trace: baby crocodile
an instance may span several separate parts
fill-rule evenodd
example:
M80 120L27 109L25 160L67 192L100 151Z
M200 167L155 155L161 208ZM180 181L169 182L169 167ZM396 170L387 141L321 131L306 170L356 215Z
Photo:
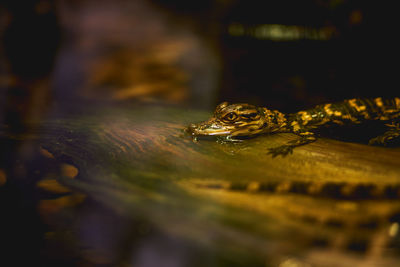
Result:
M223 102L217 106L213 116L207 121L196 124L192 124L185 130L194 137L201 136L221 136L228 140L234 141L236 137L240 136L251 137L262 134L289 132L298 135L298 139L291 141L284 145L269 149L269 153L274 157L280 155L284 156L291 153L295 147L307 144L316 141L316 130L333 125L347 125L360 124L369 121L378 120L386 123L387 130L383 135L370 139L369 144L385 145L388 141L396 138L400 136L400 98L386 99L380 97L372 99L353 99L345 100L341 102L319 105L311 109L289 114L285 114L276 110L269 110L269 109L248 104L228 104L228 102Z

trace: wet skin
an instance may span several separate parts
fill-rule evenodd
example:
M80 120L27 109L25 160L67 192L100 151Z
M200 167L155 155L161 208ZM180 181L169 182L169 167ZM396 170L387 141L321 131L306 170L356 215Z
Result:
M231 104L224 102L217 106L215 111L212 117L206 121L199 123L189 125L185 131L194 137L205 136L214 136L223 137L229 141L234 141L241 137L254 137L260 134L267 134L287 132L297 134L299 138L279 147L270 148L268 153L274 157L279 155L284 156L292 153L294 148L303 145L308 144L317 140L316 134L316 130L334 125L338 126L362 124L368 121L383 121L388 129L384 134L371 139L368 144L386 145L388 141L398 138L400 135L400 98L384 99L379 97L372 99L351 99L336 103L330 103L317 106L311 109L289 114L285 114L278 111L252 105L248 104Z

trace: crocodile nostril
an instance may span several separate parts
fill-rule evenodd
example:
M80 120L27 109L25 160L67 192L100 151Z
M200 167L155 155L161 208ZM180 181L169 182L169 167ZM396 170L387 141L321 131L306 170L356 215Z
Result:
M185 127L185 132L186 132L193 135L196 129L197 129L197 125L195 124L190 124L186 129Z

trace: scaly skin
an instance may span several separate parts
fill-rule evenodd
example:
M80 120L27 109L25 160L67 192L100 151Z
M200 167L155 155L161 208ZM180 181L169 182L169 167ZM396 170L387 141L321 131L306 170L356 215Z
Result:
M332 125L346 125L359 124L369 121L377 120L389 123L387 125L389 129L382 135L371 139L369 143L374 144L385 145L388 141L400 137L400 127L398 123L400 116L400 98L386 99L379 98L370 99L351 99L336 103L331 103L317 106L311 109L290 114L285 114L278 111L246 104L230 104L224 102L217 106L213 116L207 121L196 124L192 124L185 130L194 137L201 136L219 136L224 137L228 140L233 140L238 136L252 137L261 134L267 134L287 132L293 133L299 136L299 138L284 145L274 148L269 148L269 153L274 157L280 155L285 156L292 153L294 148L303 145L308 144L317 140L314 130Z

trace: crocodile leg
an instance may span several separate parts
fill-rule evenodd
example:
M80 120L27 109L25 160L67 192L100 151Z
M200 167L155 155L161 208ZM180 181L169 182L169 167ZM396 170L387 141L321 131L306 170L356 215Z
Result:
M271 157L275 157L280 155L283 157L289 154L292 154L294 148L300 146L314 142L317 138L313 132L305 131L304 132L296 133L301 137L297 139L292 141L291 141L284 145L273 148L269 148L267 153L273 156Z
M395 139L399 138L400 134L400 123L394 123L390 124L385 125L390 129L383 134L374 138L370 139L369 142L370 145L381 145L386 146L387 144Z

